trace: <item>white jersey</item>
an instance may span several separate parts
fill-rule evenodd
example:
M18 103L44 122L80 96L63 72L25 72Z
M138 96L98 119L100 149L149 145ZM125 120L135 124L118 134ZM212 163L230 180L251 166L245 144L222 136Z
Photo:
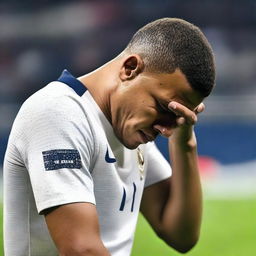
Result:
M112 127L84 85L65 70L58 81L54 81L30 97L22 106L16 118L10 135L4 163L4 247L6 256L46 256L59 255L48 231L43 214L44 209L65 204L79 202L88 202L96 205L100 225L101 239L112 256L123 256L130 255L143 191L145 187L170 177L171 173L170 165L164 158L153 143L140 146L138 150L129 150L121 144L114 134Z

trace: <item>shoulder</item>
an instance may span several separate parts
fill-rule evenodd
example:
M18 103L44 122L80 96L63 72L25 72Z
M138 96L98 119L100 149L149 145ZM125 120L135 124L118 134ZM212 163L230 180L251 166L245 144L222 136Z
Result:
M82 112L82 106L80 103L81 99L73 90L64 84L56 81L50 83L46 86L29 97L23 104L21 108L21 112L26 112L24 111L35 113L47 113L47 115L51 115L57 112L58 113L62 112L64 114L69 115L76 111L78 114Z
M93 133L91 127L86 108L86 103L69 87L59 82L53 82L35 93L26 100L23 104L15 120L12 130L29 136L32 134L38 134L47 131L56 134L66 134L75 137L76 134L80 136L86 136L88 138L94 139Z
M17 116L17 118L20 118L31 121L39 119L43 119L47 122L60 119L65 119L69 121L80 121L86 118L85 108L82 102L81 97L77 95L72 89L62 83L55 81L57 82L52 82L43 88L32 95L23 103Z

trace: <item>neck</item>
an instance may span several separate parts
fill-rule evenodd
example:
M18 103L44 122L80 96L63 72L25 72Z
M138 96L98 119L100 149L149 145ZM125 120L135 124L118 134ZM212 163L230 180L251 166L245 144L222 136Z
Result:
M111 101L111 97L113 93L116 89L118 85L117 74L115 74L114 70L119 70L115 68L118 64L118 60L117 58L105 64L105 65L90 73L85 75L78 78L88 89L95 101L98 105L110 123L112 124Z

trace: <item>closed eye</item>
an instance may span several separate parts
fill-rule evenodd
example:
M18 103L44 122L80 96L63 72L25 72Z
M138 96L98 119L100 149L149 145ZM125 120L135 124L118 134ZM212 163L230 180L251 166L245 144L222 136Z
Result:
M157 110L160 115L160 118L155 122L163 126L170 127L176 127L177 125L176 121L177 117L177 115L169 109L167 105L163 103L159 102L161 101L156 100L156 105Z
M169 111L167 107L166 107L158 101L156 99L156 102L157 110L162 113L170 112Z

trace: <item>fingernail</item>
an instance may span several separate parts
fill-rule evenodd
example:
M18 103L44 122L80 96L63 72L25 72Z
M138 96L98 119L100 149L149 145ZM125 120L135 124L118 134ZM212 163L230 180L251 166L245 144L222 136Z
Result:
M159 125L154 125L154 128L159 131L161 135L164 135L165 131L166 133L166 128L163 127Z
M177 105L175 103L171 102L169 105L170 108L175 109L176 109Z
M180 117L179 120L179 124L182 125L186 123L186 120L182 117Z

